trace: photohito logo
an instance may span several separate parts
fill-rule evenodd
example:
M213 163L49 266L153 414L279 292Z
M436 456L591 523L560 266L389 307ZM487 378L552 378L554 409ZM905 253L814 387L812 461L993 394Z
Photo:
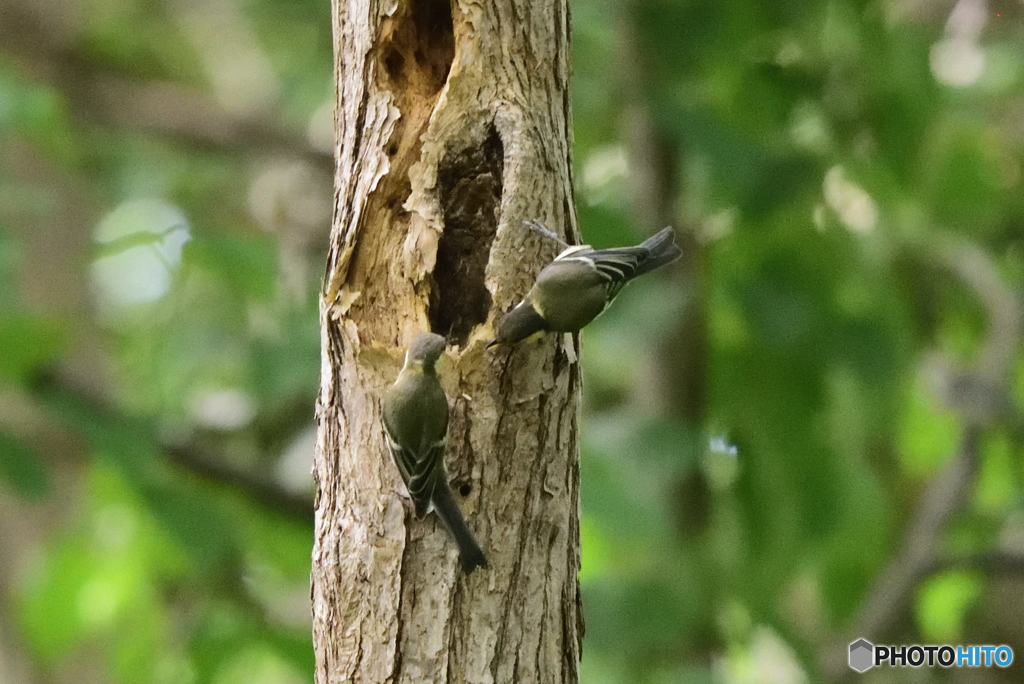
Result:
M938 665L945 668L954 667L990 667L995 666L1006 668L1012 664L1014 656L1012 649L1008 646L977 645L963 646L940 645L876 646L861 637L849 645L849 666L857 672L862 673L875 666L886 664L891 667L931 667Z

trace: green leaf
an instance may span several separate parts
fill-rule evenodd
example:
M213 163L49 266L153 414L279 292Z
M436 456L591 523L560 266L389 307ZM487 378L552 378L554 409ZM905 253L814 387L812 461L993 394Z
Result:
M16 314L0 318L0 378L16 383L22 383L35 371L58 358L65 348L66 338L63 326L56 321L27 314Z
M164 617L162 606L151 600L143 600L134 605L132 610L117 630L112 655L112 669L121 684L149 684L154 681L154 674L159 664L167 661L158 657L163 650L167 639L163 623ZM183 682L182 678L171 678L171 681ZM171 669L168 674L174 674L175 670Z
M201 571L216 572L231 555L234 549L234 532L218 497L211 496L209 491L173 483L161 484L145 487L145 498L158 522L173 535L188 553Z
M213 684L307 684L309 678L295 666L270 647L262 644L255 644L236 654L219 670L213 680Z
M984 442L982 449L981 466L976 485L974 496L975 503L980 510L991 513L1009 513L1015 505L1015 496L1017 489L1010 443L1005 435L990 435Z
M963 632L964 622L968 612L975 604L983 592L983 581L978 575L962 572L948 572L928 579L918 593L916 604L916 620L922 633L923 641L930 643L954 643L959 640Z
M29 446L5 433L0 431L0 476L8 482L20 496L30 499L39 499L50 492L50 483L47 469L32 451Z
M82 638L84 627L78 603L82 589L95 567L84 539L77 538L58 545L43 562L43 566L35 571L20 596L19 605L20 620L22 632L37 655L45 661L53 661L73 648Z
M276 245L270 239L204 234L195 237L185 248L185 260L221 276L233 287L242 293L252 297L263 299L269 298L273 292L278 270Z
M959 420L953 412L936 407L923 382L919 381L915 384L908 397L899 442L899 454L901 462L911 474L925 475L935 471L954 454L962 432Z
M581 565L579 575L581 584L586 584L590 581L598 578L608 571L609 567L612 563L612 555L609 548L609 543L599 526L589 516L581 515L580 522Z

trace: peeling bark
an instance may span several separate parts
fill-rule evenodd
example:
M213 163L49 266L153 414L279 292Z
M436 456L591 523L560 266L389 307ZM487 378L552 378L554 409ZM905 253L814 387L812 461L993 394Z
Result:
M569 21L566 1L492 0L335 0L333 7L337 82L335 209L321 309L323 359L318 404L319 437L314 472L318 485L312 579L313 632L319 682L576 682L582 632L579 598L578 443L578 340L551 335L534 344L484 352L496 318L521 298L558 247L521 223L539 217L570 243L578 241L572 186L569 93ZM423 329L446 335L452 343L439 371L452 407L447 464L462 510L491 564L466 577L458 568L457 549L434 516L414 520L379 432L380 398L399 371L405 346Z

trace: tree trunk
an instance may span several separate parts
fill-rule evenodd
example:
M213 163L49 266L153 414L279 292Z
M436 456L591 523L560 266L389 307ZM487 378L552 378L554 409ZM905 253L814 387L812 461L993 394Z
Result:
M314 474L319 484L312 574L313 630L318 682L576 682L580 648L578 478L578 340L549 334L538 343L484 351L496 318L525 294L541 266L556 254L559 246L521 223L538 217L569 242L578 242L571 179L569 20L566 0L335 0L333 8L337 83L335 209L321 310L323 358L318 402L319 438ZM398 374L405 346L422 330L433 330L455 341L438 368L452 407L446 460L459 503L490 564L466 577L458 567L456 547L434 516L414 519L379 430L381 396Z

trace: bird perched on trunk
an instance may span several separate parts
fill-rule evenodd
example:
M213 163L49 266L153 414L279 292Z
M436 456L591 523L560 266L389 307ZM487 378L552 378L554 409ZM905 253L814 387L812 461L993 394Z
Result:
M512 344L542 332L577 332L599 315L630 280L676 260L682 255L682 249L674 242L674 233L669 226L637 246L596 250L587 245L570 246L540 271L535 283L522 302L502 317L497 326L496 336L486 347L502 344Z
M413 503L416 517L422 519L432 509L459 546L461 566L468 573L477 567L486 565L486 559L468 527L450 488L444 461L449 413L448 401L437 375L436 365L446 346L445 338L431 333L420 333L408 348L403 367L396 382L385 394L382 415L382 426L389 448Z

